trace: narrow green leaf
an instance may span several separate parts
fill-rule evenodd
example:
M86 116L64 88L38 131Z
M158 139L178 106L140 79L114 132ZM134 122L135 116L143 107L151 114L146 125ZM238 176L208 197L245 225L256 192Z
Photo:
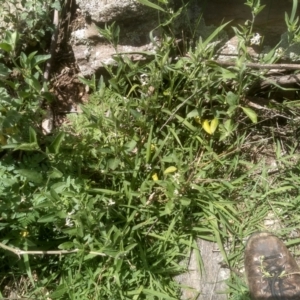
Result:
M58 249L65 250L69 250L73 248L74 248L74 243L72 242L65 242L61 244L58 246Z
M182 149L183 147L179 138L175 131L176 130L172 130L174 129L168 126L168 130L172 133L178 143L181 147Z
M157 10L159 10L163 12L166 12L164 9L157 5L147 0L137 0L138 2L149 7L153 8Z
M0 48L5 51L9 53L10 52L12 51L12 46L10 44L3 42L1 43L0 44Z
M186 197L180 197L180 202L182 206L189 206L191 202L191 199L190 199Z
M137 243L133 243L135 244L128 245L124 250L125 253L127 253L131 251L131 250L137 246Z
M34 143L38 144L37 143L36 133L34 129L30 126L29 129L29 137L30 143Z
M215 29L214 31L203 43L203 47L206 47L220 32L231 22L228 22L224 24Z
M40 64L48 60L49 58L50 60L51 55L49 54L45 55L37 55L33 57L32 62L32 68L35 67Z
M0 78L2 78L2 79L7 77L11 72L11 70L5 65L1 63L0 64Z
M35 142L33 143L24 143L19 145L15 145L15 147L10 147L13 148L14 148L14 150L32 151L40 150L39 145ZM10 146L10 145L6 145L8 149ZM4 148L3 146L2 148Z
M249 117L252 122L256 124L257 122L257 115L252 109L243 107L242 108L245 114Z
M49 296L50 299L61 299L65 298L66 300L66 297L63 297L68 290L70 288L64 283L60 285L59 285L54 292L52 292Z
M234 92L229 91L226 96L226 101L230 106L234 106L238 104L239 97L237 97L239 96L233 93Z
M45 215L38 219L38 222L41 223L50 223L54 222L57 218L56 213L48 213L50 214Z
M55 138L54 140L48 148L48 152L51 153L57 154L59 151L59 149L63 140L65 136L64 132L60 132Z
M59 203L60 202L62 202L61 199L58 194L55 190L56 189L50 188L50 195L52 196L55 201Z
M140 87L140 84L134 84L131 88L126 97L129 97L134 90L139 87Z
M187 120L176 114L175 117L189 129L194 132L197 131L197 128L195 127L189 122Z
M167 294L161 292L155 291L157 290L143 289L142 293L148 296L154 297L153 300L156 297L158 297L158 299L175 300L177 300L177 298L172 297Z
M120 193L112 190L105 189L95 188L93 189L88 189L87 192L98 194L116 195Z
M42 177L41 173L38 172L33 170L24 169L21 169L17 170L17 173L25 177L30 181L37 183L41 183L43 181L43 177Z
M171 166L167 168L164 172L164 174L167 174L172 173L178 170L177 169L175 166Z
M151 161L154 162L156 158L160 155L161 151L164 147L169 137L169 134L168 134L165 139L161 142L159 147L155 152L154 156L153 156Z
M31 78L26 78L24 79L27 84L31 87L37 92L39 93L42 89L42 87L41 83L37 79L32 76L29 77Z
M63 175L63 173L59 171L59 170L54 167L52 167L52 171L48 172L48 177L53 179L57 178L61 178Z
M153 129L153 125L151 125L150 132L148 138L147 144L146 147L146 163L149 163L151 155L151 149L152 139Z
M33 278L30 265L29 260L29 256L28 254L24 254L23 257L25 267L26 271L27 274L30 279L31 282L33 286L35 286L35 282ZM27 248L27 244L26 247L24 248Z

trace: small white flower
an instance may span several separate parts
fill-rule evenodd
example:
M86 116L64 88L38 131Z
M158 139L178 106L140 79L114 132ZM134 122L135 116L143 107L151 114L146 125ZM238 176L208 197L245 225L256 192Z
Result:
M144 73L140 75L140 81L142 84L142 86L147 85L149 81L148 75Z
M116 202L111 199L109 199L108 206L111 206L115 204L115 203Z
M75 213L75 212L74 208L70 213L69 211L67 218L66 216L66 220L65 225L68 227L73 227L74 225L74 224L71 220L70 216Z
M65 225L68 227L73 227L74 225L74 224L68 216L66 219Z
M284 52L284 49L282 47L278 47L280 48L276 49L275 54L276 57L281 57Z
M255 33L253 37L253 38L250 39L250 45L260 45L262 36L258 33Z
M181 174L177 172L172 176L175 183L179 184L180 175Z

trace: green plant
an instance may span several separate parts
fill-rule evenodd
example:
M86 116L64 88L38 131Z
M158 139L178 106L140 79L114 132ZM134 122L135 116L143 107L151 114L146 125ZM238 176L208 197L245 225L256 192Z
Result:
M293 43L299 43L300 40L299 39L300 28L298 23L299 21L299 17L295 18L296 13L298 4L298 1L294 0L293 0L293 4L292 11L290 16L290 18L286 12L285 15L285 21L287 26L288 32L288 37L290 42Z
M125 54L117 52L114 58L118 66L106 67L109 78L80 79L93 91L88 103L82 105L82 113L69 115L68 121L52 135L44 136L40 129L41 99L51 100L47 87L42 85L40 65L49 57L15 51L20 42L17 32L8 32L0 45L5 54L0 66L0 123L1 127L0 196L0 240L3 276L2 285L17 287L20 295L42 299L180 299L180 286L173 277L186 270L180 262L188 257L191 250L197 251L197 268L202 271L203 264L196 242L198 238L216 242L223 256L223 263L234 272L228 280L228 293L232 299L249 299L246 286L238 271L241 265L244 238L264 226L264 220L270 211L285 225L277 232L284 236L298 226L299 204L298 190L299 174L297 150L297 141L290 139L287 147L282 147L280 136L271 133L278 171L272 174L267 164L254 162L261 159L251 148L264 145L266 127L260 123L270 120L259 111L249 107L247 97L254 84L267 78L267 73L249 69L246 64L251 59L245 50L253 35L252 28L256 16L262 8L259 1L246 1L252 11L253 19L235 31L241 39L239 55L232 66L226 67L214 59L222 30L229 24L223 24L208 36L192 43L185 56L174 56L177 50L173 28L168 28L185 10L172 14L165 0L158 5L144 0L141 2L165 14L160 43L150 36L158 48L156 53L140 53L147 56L147 63L134 63ZM268 107L269 114L280 111L283 116L300 115L295 103L285 102ZM103 28L101 32L117 49L119 28L114 24ZM261 63L276 63L275 49L259 58ZM293 130L299 126L296 118L285 127ZM299 240L287 240L290 246L297 244ZM262 138L257 144L254 135ZM285 150L290 156L281 155ZM20 258L9 253L19 254Z
M17 147L22 147L26 150L22 145L27 137L28 128L31 125L37 128L38 124L33 121L35 115L40 114L40 105L44 99L50 100L50 93L43 92L41 83L42 73L39 65L49 59L49 55L37 55L37 52L32 52L27 56L23 51L16 60L16 48L19 42L19 34L16 32L11 32L7 31L5 37L0 44L0 49L6 52L12 64L13 69L1 63L0 89L2 95L0 104L1 106L1 119L0 123L1 133L2 149L9 148L22 149ZM13 91L12 95L8 95L11 89ZM38 145L35 143L34 148ZM47 87L45 83L45 91Z
M21 36L21 41L18 46L23 50L28 47L36 47L38 43L43 48L47 47L44 38L46 33L52 31L51 11L54 9L60 10L60 1L43 1L37 0L21 1L9 0L11 1L0 0L1 21L1 32L7 32L7 27L11 31L17 31Z

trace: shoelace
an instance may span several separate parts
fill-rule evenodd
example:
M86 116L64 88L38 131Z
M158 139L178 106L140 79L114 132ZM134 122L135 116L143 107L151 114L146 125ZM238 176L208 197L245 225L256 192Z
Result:
M266 265L261 267L263 267L266 274L265 279L267 279L269 288L272 296L275 300L287 300L289 299L284 296L286 295L285 291L294 290L296 290L296 287L287 280L287 275L284 274L285 270L285 260L283 256L281 255L275 255L273 256L264 257L263 259L263 263L264 261ZM278 265L278 260L281 260L279 259L283 259L282 263Z

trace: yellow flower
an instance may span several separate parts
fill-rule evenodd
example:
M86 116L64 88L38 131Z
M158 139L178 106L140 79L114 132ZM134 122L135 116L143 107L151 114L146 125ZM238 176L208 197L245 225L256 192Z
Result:
M24 238L28 236L29 234L30 233L26 230L25 230L20 233L23 238L24 236Z
M153 181L155 181L159 180L157 173L154 173L152 176Z

